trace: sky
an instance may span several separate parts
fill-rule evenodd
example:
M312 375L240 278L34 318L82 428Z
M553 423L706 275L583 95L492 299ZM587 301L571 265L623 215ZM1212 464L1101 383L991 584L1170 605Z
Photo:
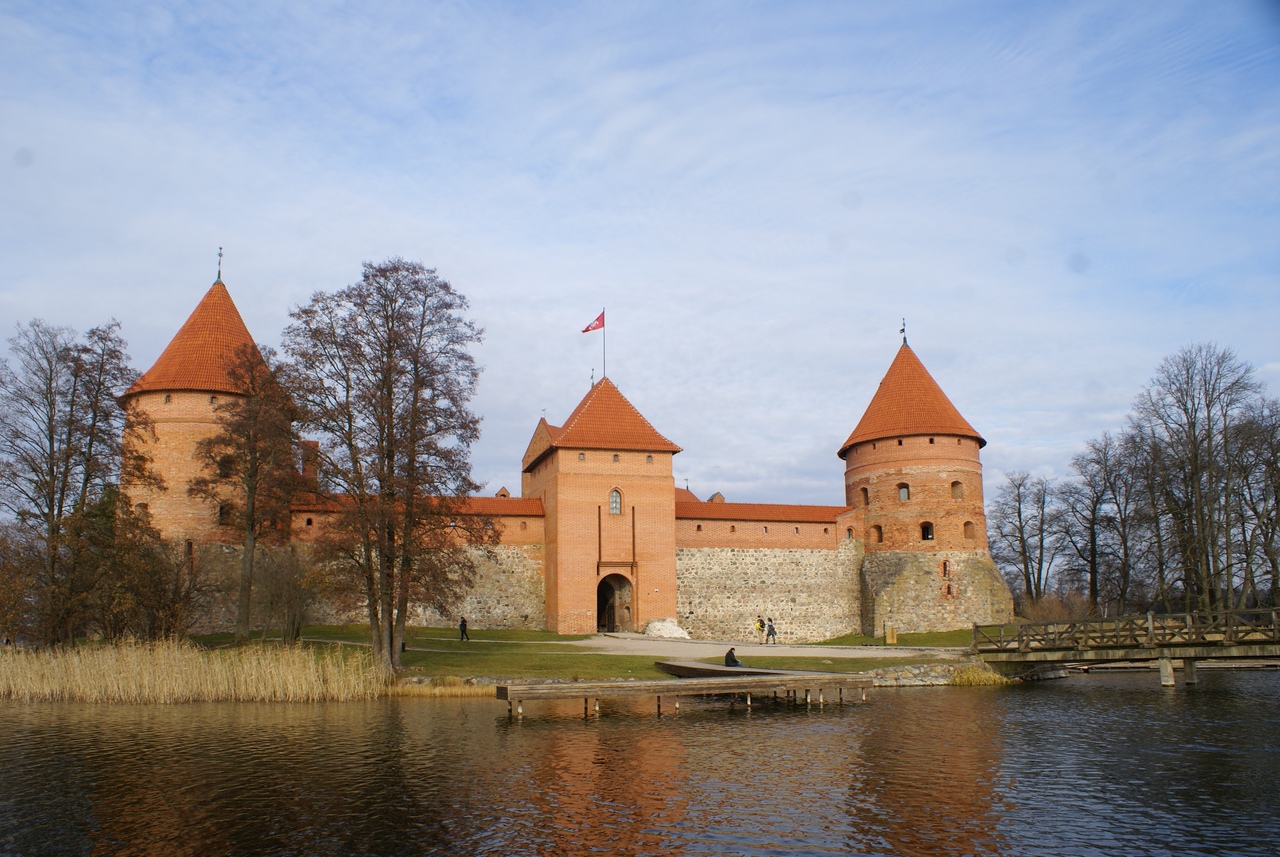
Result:
M214 280L221 246L223 279L256 340L277 346L292 308L359 279L361 263L399 256L432 266L470 300L470 315L485 330L476 410L484 418L473 464L484 493L520 488L520 460L540 416L559 425L606 367L610 378L659 431L683 448L674 465L677 485L743 502L842 504L842 462L836 457L898 349L903 318L912 349L981 436L988 497L1011 469L1062 478L1088 439L1122 428L1131 403L1164 357L1199 341L1234 349L1276 396L1280 386L1280 2L805 2L75 3L9 0L0 5L0 332L35 318L82 330L118 318L137 369L148 368ZM606 332L579 332L605 308Z

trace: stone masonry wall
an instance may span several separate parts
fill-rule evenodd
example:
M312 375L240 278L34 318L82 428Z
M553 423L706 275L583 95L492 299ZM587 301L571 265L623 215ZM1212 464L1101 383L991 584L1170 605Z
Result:
M741 548L677 548L678 623L695 638L735 641L755 639L755 616L773 617L781 643L812 642L859 630L860 618L858 571L864 555L860 540L843 540L836 550Z
M942 631L969 627L974 623L985 624L1011 621L1012 601L1008 588L986 552L953 552L918 552L869 553L862 562L862 633L870 635L882 635L886 624L906 633Z
M545 589L542 574L542 546L499 546L494 548L490 557L479 556L476 581L473 586L464 596L454 612L444 615L433 610L421 609L411 617L410 624L420 624L430 627L457 626L458 616L466 616L470 628L543 629L545 620Z

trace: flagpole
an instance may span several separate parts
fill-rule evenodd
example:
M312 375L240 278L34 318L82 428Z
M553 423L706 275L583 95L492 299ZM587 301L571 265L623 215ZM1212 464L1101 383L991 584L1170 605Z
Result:
M602 378L607 377L607 325L602 326ZM606 309L602 307L602 318L604 315Z

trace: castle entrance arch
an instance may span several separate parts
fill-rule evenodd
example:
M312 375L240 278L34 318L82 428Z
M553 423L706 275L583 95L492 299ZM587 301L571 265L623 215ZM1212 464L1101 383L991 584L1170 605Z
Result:
M603 632L630 631L634 629L633 620L633 588L629 579L619 574L609 574L600 581L597 588L597 631Z

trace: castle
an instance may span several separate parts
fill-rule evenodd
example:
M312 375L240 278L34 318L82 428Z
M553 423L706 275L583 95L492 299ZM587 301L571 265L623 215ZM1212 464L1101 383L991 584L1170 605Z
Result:
M476 627L543 628L562 633L644 629L654 620L674 620L696 638L740 639L760 614L774 618L785 641L812 641L846 634L945 630L1012 619L1012 596L988 553L979 452L986 442L952 404L904 340L866 411L837 454L844 463L844 506L728 503L718 494L705 501L674 485L672 463L681 448L657 431L607 377L600 379L559 427L540 419L522 459L521 497L502 490L495 497L471 498L464 513L492 516L500 543L481 559L478 580L457 609ZM216 433L215 409L220 397L237 395L225 372L233 354L253 342L220 276L151 368L124 394L152 422L153 436L145 450L168 490L135 485L129 492L166 538L185 544L189 556L200 545L234 542L224 508L184 490L200 468L193 455L198 440ZM294 503L291 537L302 544L315 538L332 506L320 499ZM423 612L423 624L447 624L454 619Z

